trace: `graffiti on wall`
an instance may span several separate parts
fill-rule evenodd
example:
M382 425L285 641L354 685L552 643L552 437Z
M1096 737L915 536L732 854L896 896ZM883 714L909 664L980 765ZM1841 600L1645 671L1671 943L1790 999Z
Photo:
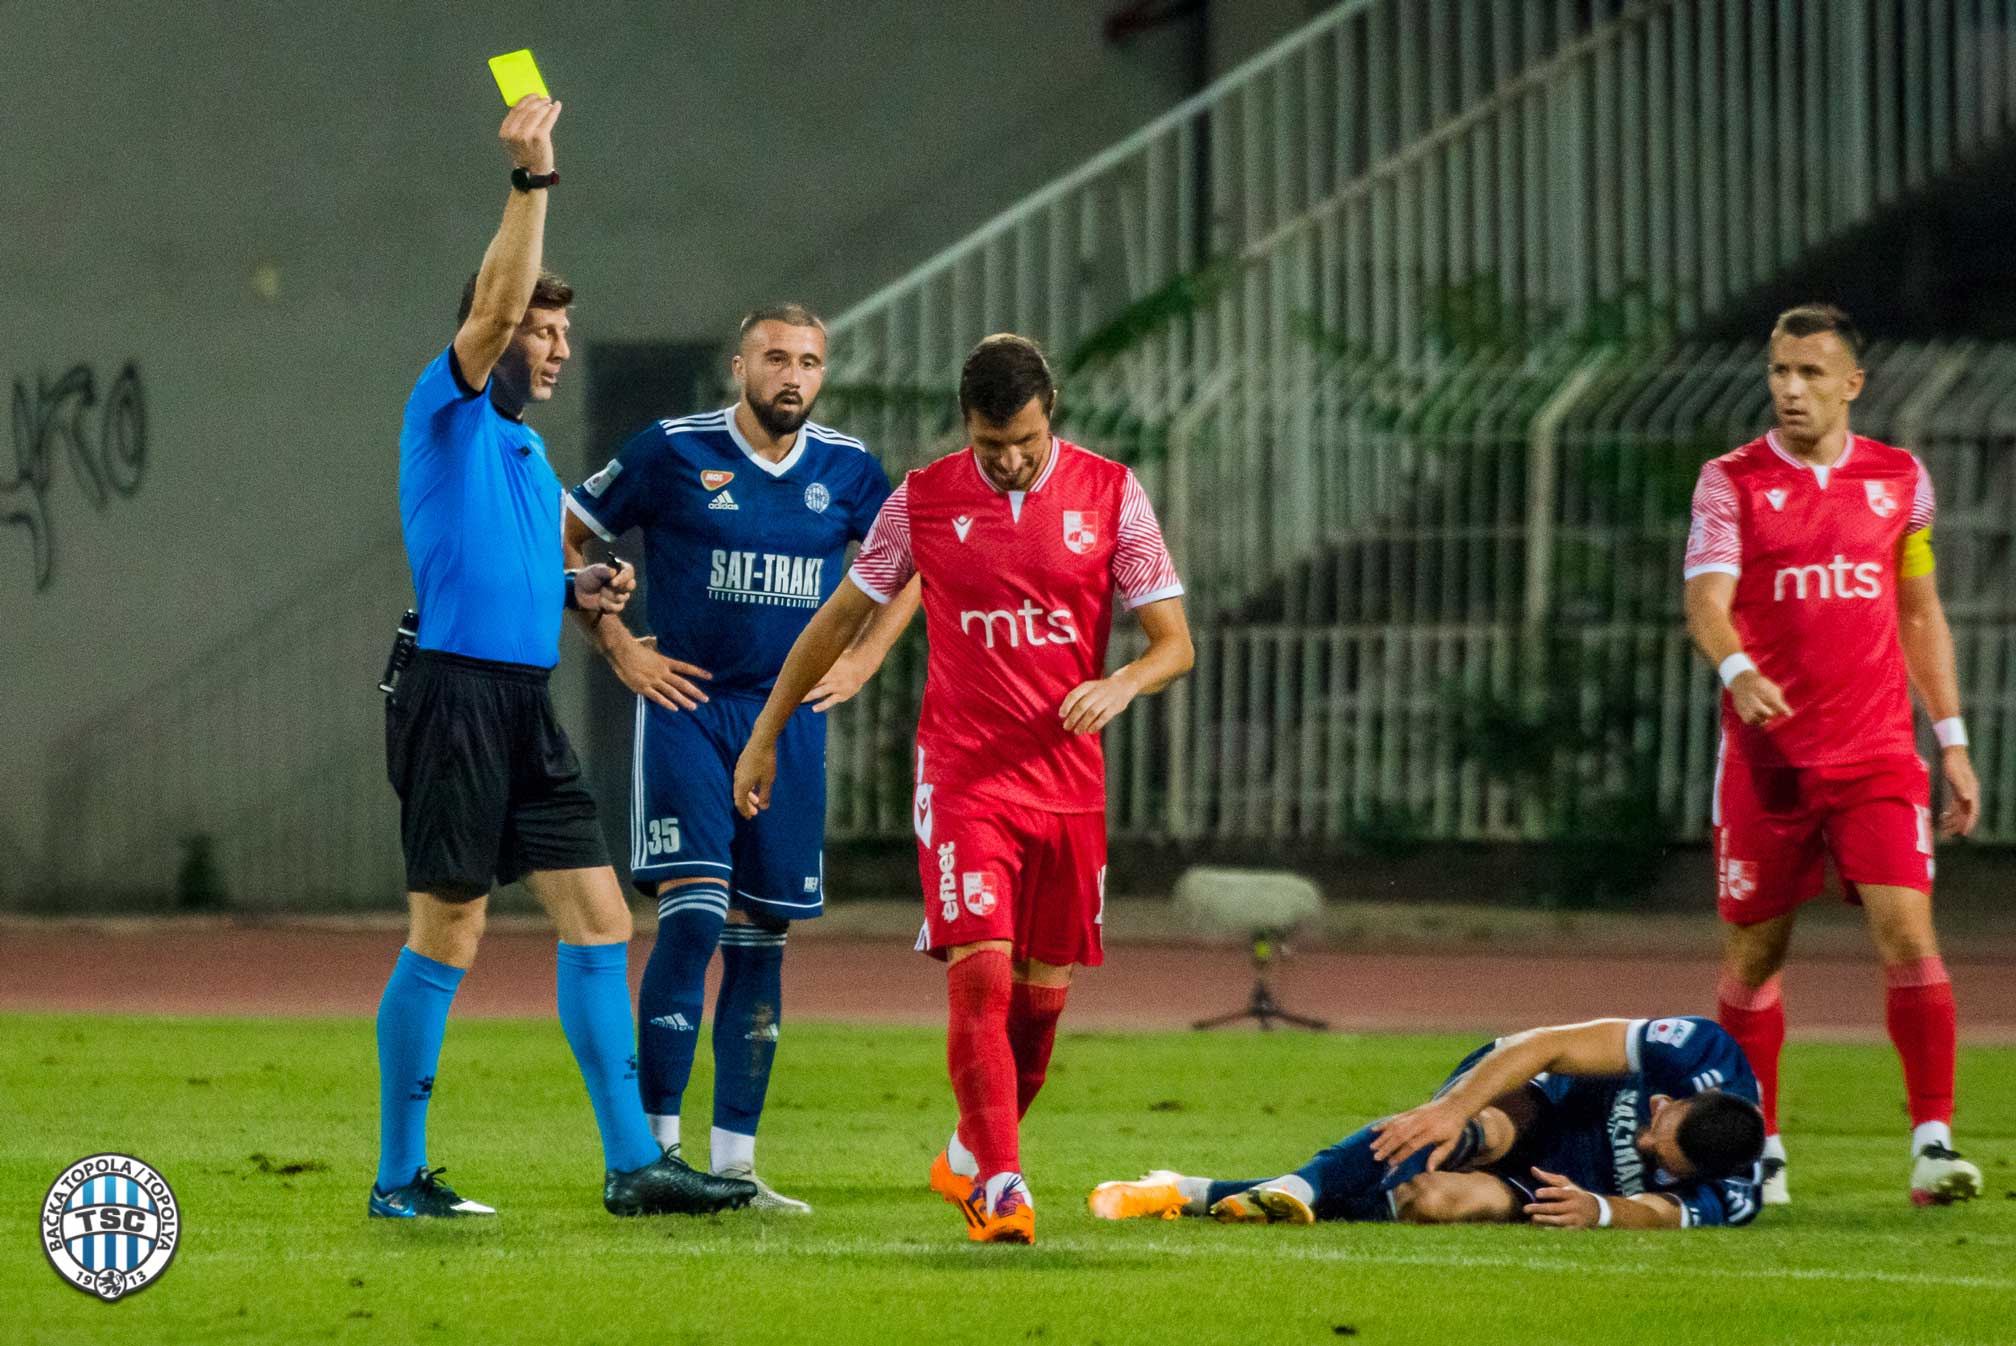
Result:
M57 548L49 499L59 459L65 463L79 490L95 511L105 512L114 497L129 498L138 491L148 463L144 397L138 367L129 361L100 398L98 379L91 365L79 363L54 380L38 375L33 387L18 377L12 388L13 475L0 477L0 522L29 531L33 588L44 591L53 583Z

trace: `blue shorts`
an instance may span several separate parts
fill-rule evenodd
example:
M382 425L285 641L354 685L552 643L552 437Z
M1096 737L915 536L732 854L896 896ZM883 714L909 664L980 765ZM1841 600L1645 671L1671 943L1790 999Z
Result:
M769 808L750 821L739 817L731 798L734 766L764 703L718 695L693 710L669 711L639 696L631 786L630 863L633 885L648 896L661 881L710 878L726 885L732 906L754 914L789 920L815 918L823 913L823 839L826 804L825 718L801 707L787 723L778 744L778 772Z
M1483 1170L1509 1184L1521 1197L1521 1205L1534 1200L1535 1181L1529 1171L1533 1164L1561 1174L1588 1190L1604 1191L1598 1154L1608 1137L1600 1128L1566 1126L1552 1108L1574 1082L1573 1076L1541 1076L1530 1083L1546 1098L1548 1109L1510 1155ZM1448 1093L1474 1066L1498 1047L1498 1039L1474 1049L1459 1062L1433 1096L1438 1099ZM1388 1189L1423 1172L1429 1150L1423 1149L1388 1177Z

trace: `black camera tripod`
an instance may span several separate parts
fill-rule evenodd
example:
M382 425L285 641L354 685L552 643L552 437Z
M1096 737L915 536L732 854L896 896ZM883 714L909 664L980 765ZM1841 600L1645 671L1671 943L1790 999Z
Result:
M1314 1031L1328 1031L1327 1021L1292 1013L1282 1008L1274 998L1268 979L1268 967L1286 949L1280 947L1279 933L1272 931L1255 931L1252 938L1252 959L1256 977L1248 1003L1242 1008L1194 1022L1193 1029L1205 1030L1250 1020L1257 1021L1262 1031L1271 1031L1276 1021Z

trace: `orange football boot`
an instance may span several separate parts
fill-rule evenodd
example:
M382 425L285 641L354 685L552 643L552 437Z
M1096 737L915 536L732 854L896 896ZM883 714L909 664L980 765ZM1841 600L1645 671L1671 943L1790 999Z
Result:
M989 1210L986 1195L986 1184L978 1179L973 1181L970 1194L962 1204L969 1217L968 1239L976 1242L1030 1245L1035 1242L1035 1219L1033 1207L1022 1179L1018 1175L1010 1178Z
M964 1205L968 1199L974 1179L957 1174L950 1165L948 1151L941 1149L932 1162L929 1177L929 1188L954 1205Z
M1184 1212L1185 1200L1178 1186L1181 1175L1169 1170L1156 1170L1135 1181L1111 1181L1099 1184L1088 1196L1088 1208L1095 1217L1106 1219L1156 1218L1171 1220L1179 1218Z

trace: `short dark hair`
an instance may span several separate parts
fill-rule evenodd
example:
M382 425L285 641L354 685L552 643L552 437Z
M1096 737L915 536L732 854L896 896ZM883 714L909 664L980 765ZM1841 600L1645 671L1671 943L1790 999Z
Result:
M1055 384L1047 361L1040 347L1031 339L1006 332L985 337L969 354L961 370L959 400L962 416L977 415L996 426L1012 419L1033 398L1041 398L1047 412L1054 406Z
M575 296L574 288L555 273L542 269L527 308L565 309L570 306ZM472 273L465 285L460 301L457 316L458 325L467 320L472 310L480 273Z
M1690 1099L1674 1138L1700 1179L1711 1180L1732 1176L1754 1165L1762 1155L1765 1138L1764 1116L1757 1105L1720 1089L1705 1091Z
M1779 315L1773 327L1773 336L1783 334L1795 337L1804 337L1826 332L1834 332L1859 366L1863 354L1864 339L1859 329L1846 311L1835 305L1815 302L1800 305L1786 310Z
M783 301L760 306L746 313L739 324L737 343L738 349L756 325L767 321L779 321L791 326L813 327L825 332L825 324L822 318L808 306L797 302Z

